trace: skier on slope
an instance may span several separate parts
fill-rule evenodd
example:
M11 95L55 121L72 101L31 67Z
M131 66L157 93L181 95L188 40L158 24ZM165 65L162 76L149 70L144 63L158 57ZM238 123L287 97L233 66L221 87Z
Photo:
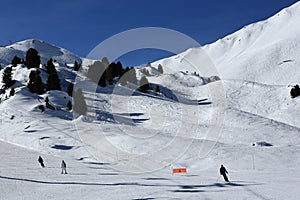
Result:
M222 164L220 168L220 174L225 178L223 179L227 182L229 182L228 178L226 174L228 174L228 173L226 169Z
M44 169L45 166L43 162L44 162L42 157L40 155L38 158L38 162L40 163L41 167L43 167Z
M61 167L62 169L61 174L67 174L66 168L66 164L64 160L63 159L61 163Z

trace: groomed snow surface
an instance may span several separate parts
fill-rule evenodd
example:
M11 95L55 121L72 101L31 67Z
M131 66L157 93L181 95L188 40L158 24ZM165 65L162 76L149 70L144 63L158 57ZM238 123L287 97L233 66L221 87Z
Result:
M147 67L151 76L147 77L150 82L160 86L162 92L158 95L141 93L122 86L99 88L95 91L84 90L89 112L87 117L79 117L73 120L73 113L66 110L66 105L70 98L65 91L69 83L79 76L84 88L92 88L93 83L84 79L85 72L74 72L72 68L75 60L83 64L84 70L93 61L79 57L64 49L51 45L39 40L28 40L6 47L0 47L0 64L7 66L15 55L24 58L26 50L31 47L38 49L43 64L51 57L56 60L55 65L60 77L63 91L50 91L43 95L31 94L26 87L29 73L23 64L13 68L16 95L9 98L8 91L1 95L0 113L0 159L0 199L126 199L130 200L171 199L223 199L298 200L300 195L300 120L299 113L300 98L290 99L288 85L299 84L300 46L300 2L266 20L247 26L240 30L203 48L219 71L218 77L204 77L194 74L193 66L188 66L189 61L197 60L204 50L190 49L178 55L154 62ZM133 163L137 160L118 154L102 145L97 147L99 155L91 147L90 141L82 140L87 135L94 137L95 141L108 141L119 150L134 155L153 153L169 145L172 140L179 137L182 145L191 142L190 148L184 149L179 142L178 149L182 149L183 154L165 162L160 162L162 158L155 154L141 163ZM212 124L215 114L214 110L222 105L219 99L212 98L211 93L221 82L224 87L226 104L223 124ZM125 169L143 165L156 170L142 173L131 173ZM57 110L46 109L44 113L39 111L38 106L44 103L46 96ZM226 183L219 174L219 168L222 163L228 169L230 182ZM223 127L215 142L207 133L213 127ZM210 153L202 159L200 151L204 144L214 144ZM187 167L187 174L172 174L172 167ZM61 174L60 164L62 159L66 161L68 174ZM46 168L41 168L37 160L38 156L43 156ZM41 77L45 83L48 76L41 65ZM161 75L157 70L158 64L162 65L165 72ZM137 69L138 78L142 76L141 70ZM126 92L133 93L128 98ZM119 169L124 164L124 171Z

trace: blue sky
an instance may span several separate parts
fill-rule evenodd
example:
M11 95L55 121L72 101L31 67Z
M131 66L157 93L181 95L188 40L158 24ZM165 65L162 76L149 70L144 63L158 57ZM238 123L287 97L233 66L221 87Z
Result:
M126 30L141 27L163 27L179 31L191 37L197 41L202 45L210 43L227 35L241 28L245 25L268 18L282 9L291 5L298 1L294 0L225 0L159 0L109 0L105 1L101 0L54 0L50 1L38 0L27 0L25 1L13 0L1 2L0 11L0 22L1 26L0 35L0 45L5 45L9 44L9 39L15 42L26 39L35 38L63 47L79 55L84 57L98 44L109 37ZM168 52L150 50L143 50L127 54L121 58L125 65L136 65L149 62L170 55Z

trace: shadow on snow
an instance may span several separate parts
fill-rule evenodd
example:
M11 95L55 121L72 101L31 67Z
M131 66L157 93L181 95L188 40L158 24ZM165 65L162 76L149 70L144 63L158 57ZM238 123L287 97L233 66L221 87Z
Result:
M60 182L56 181L46 181L30 179L22 178L17 178L4 176L0 176L0 180L1 179L16 181L21 181L25 182L41 184L56 185L72 185L93 186L130 186L151 187L167 187L180 188L178 189L170 190L173 192L193 192L191 193L200 192L205 192L205 190L199 190L202 188L216 188L235 187L245 187L247 186L260 185L256 183L246 183L242 184L236 183L219 183L203 185L183 185L161 184L149 184L134 182L109 183L98 183L86 182L64 181Z

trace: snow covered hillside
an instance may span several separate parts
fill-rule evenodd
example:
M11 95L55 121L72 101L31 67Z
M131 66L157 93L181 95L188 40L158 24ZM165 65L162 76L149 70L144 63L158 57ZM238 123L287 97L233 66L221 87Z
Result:
M300 30L300 11L300 4L299 2L283 10L269 19L245 26L240 30L219 40L214 43L207 45L203 47L218 69L223 79L230 79L245 80L249 81L275 85L284 85L293 84L299 81L299 73L294 66L299 66L299 58ZM157 66L159 63L166 67L173 69L184 71L189 67L184 58L194 59L201 54L201 49L194 48L173 57L157 61L152 65Z
M5 47L0 47L1 75L7 67L11 67L14 84L3 91L5 84L1 82L0 125L1 130L0 139L0 199L115 199L295 199L299 198L300 175L299 171L300 161L300 97L291 99L289 85L300 84L300 3L296 3L267 20L246 26L240 30L201 49L193 48L172 57L163 59L134 70L139 81L146 76L153 88L145 93L139 91L134 83L99 86L86 77L89 67L94 61L80 57L64 49L39 40L28 40ZM14 67L10 64L15 55L25 60L26 51L31 47L38 51L41 58L39 69L42 82L46 83L50 75L45 65L51 57L60 80L61 90L50 90L40 95L31 93L27 86L32 69L27 69L24 64L18 64ZM67 103L73 99L68 93L68 86L78 80L78 87L82 88L87 106L87 116L79 116L68 109ZM215 65L218 70L218 75L213 71L198 72L190 63L199 63L208 57L212 60L201 64L208 66ZM219 168L222 163L228 168L230 183L226 183L219 176ZM181 175L171 173L172 167L186 167L189 173ZM60 162L64 159L67 163L68 175L60 175ZM40 154L45 160L46 168L40 168L36 160ZM213 97L222 90L224 85L224 99ZM82 65L83 70L74 70L75 61ZM210 147L208 156L202 152L203 147ZM218 135L211 135L211 130L218 130ZM51 106L47 107L45 102L48 97ZM158 70L159 63L163 69L163 73ZM11 95L11 88L15 88L15 94ZM45 105L45 110L41 112L41 105ZM108 61L102 60L101 65Z
M211 44L205 46L201 49L194 48L175 56L154 62L152 65L157 67L159 63L166 68L174 69L184 71L187 69L192 70L195 68L186 61L193 60L197 60L199 55L203 55L203 49L208 55L217 68L221 78L224 81L227 93L227 99L230 107L234 106L241 110L260 115L292 125L298 126L300 118L292 117L294 113L299 112L298 99L292 101L289 97L290 85L299 84L300 71L299 70L300 62L299 58L300 46L300 3L298 2L292 6L283 10L269 19L246 26L240 30L230 35Z
M30 48L33 48L40 52L41 59L42 63L46 63L47 62L49 58L53 58L55 60L59 63L63 64L68 63L74 63L74 60L81 64L82 60L79 56L78 56L72 53L65 49L52 45L40 40L30 39L32 40L27 40L5 47L0 47L1 60L0 61L1 64L10 64L10 63L14 56L17 56L24 59L26 51Z

